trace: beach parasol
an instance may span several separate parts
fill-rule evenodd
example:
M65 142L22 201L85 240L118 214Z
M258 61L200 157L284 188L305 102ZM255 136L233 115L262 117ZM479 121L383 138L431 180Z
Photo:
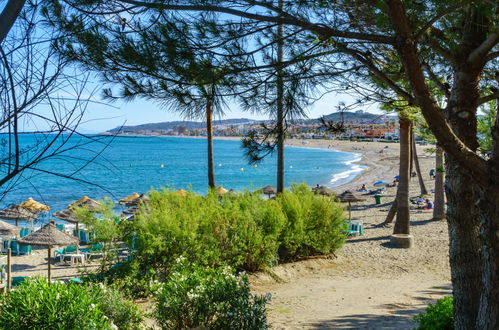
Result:
M2 210L0 210L0 217L1 219L10 220L14 220L17 226L19 220L24 221L31 221L37 217L37 213L32 212L22 207L18 204Z
M89 209L90 211L94 211L98 209L101 205L102 204L92 199L87 196L83 196L81 199L70 204L68 206L69 209L73 209L76 207L85 207Z
M387 184L388 184L388 182L383 180L378 180L380 181L376 181L373 185L374 186L383 186Z
M333 196L335 195L333 191L323 186L318 186L320 187L316 187L312 188L315 194L318 194L326 196Z
M60 211L53 213L53 216L61 220L73 223L77 224L76 225L76 234L79 241L79 223L81 220L76 215L73 211L72 209L65 209L67 210Z
M268 185L270 186L266 186L261 189L262 192L270 197L270 195L276 195L277 193L276 188L272 186Z
M132 201L140 197L140 195L136 192L135 192L131 195L126 197L119 200L118 203L122 205Z
M364 199L359 198L354 195L351 191L345 191L345 192L337 196L340 201L343 202L348 202L349 206L348 211L349 209L349 220L351 220L351 202L355 202L364 201Z
M132 206L136 206L140 204L141 203L146 203L151 199L147 196L148 195L142 194L138 197L124 204L128 207Z
M187 191L183 189L179 189L179 190L173 192L173 194L178 196L185 197L189 194L188 193Z
M51 249L53 246L70 245L76 245L78 241L76 238L56 228L56 227L53 221L42 227L38 230L28 235L23 238L18 240L19 244L29 245L46 246L48 250L48 278L49 284L51 279Z
M26 200L18 205L29 211L34 212L46 212L50 210L50 207L35 200L31 197L30 197Z
M215 191L216 194L223 195L229 192L228 191L228 190L223 187L224 186L219 186Z
M20 229L19 228L15 226L0 220L0 236L7 236L12 237L16 236L20 233Z

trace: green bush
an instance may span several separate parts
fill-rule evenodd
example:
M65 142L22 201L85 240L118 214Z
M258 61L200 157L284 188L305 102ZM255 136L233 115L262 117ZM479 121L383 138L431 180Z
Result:
M419 323L418 330L450 330L454 329L453 301L452 297L445 297L436 301L435 305L430 304L425 311L421 313L414 317L414 320Z
M25 282L7 295L0 295L0 329L24 330L29 329L79 329L83 330L92 329L107 329L111 328L99 303L95 301L93 295L83 287L76 284L48 284L47 279L37 278Z
M279 255L282 260L292 260L310 255L331 253L341 247L345 240L343 222L344 218L342 206L328 197L315 195L308 186L302 184L298 185L294 184L291 190L278 195L277 200L286 217L286 224L280 238L281 243L280 246Z
M159 275L164 277L168 275L169 267L178 256L185 255L192 261L202 265L214 267L230 265L239 269L251 271L261 270L282 261L291 260L316 254L324 254L333 252L341 246L345 239L342 222L344 218L342 206L327 197L314 195L306 185L294 185L292 190L281 195L275 200L264 199L258 194L246 192L241 194L220 196L211 192L205 197L191 193L187 196L179 196L169 190L151 191L151 199L147 208L138 215L133 229L139 242L134 257L143 269L152 268Z
M164 329L189 329L196 328L219 329L268 329L265 306L269 298L268 296L253 296L250 292L250 286L246 275L235 276L230 268L217 269L202 267L187 263L185 259L179 257L177 262L173 267L171 275L165 283L157 297L157 304L154 316L158 324Z
M140 325L143 320L142 314L134 304L125 300L119 291L100 285L85 286L77 284L66 284L54 283L49 285L45 278L35 278L26 281L8 294L0 296L0 329L111 329L111 324L115 325L120 329L140 329Z
M143 321L143 315L137 306L132 302L126 300L121 292L114 288L100 285L99 286L95 285L90 288L96 302L98 302L102 311L111 322L121 330L125 330L140 329Z

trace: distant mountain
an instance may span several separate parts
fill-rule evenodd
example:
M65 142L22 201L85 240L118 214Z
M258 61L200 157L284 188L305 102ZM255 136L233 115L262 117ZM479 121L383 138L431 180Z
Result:
M164 131L172 129L179 127L184 127L187 129L193 129L202 128L206 126L205 122L189 121L173 121L169 122L152 123L130 126L117 127L107 131L111 133L122 132L147 131ZM214 120L212 125L237 125L250 124L256 122L255 120L244 118L237 119Z
M117 127L108 131L109 133L126 132L151 131L165 131L175 129L182 127L188 130L204 128L206 124L203 122L191 121L173 121L169 122L152 123L130 126ZM344 122L349 123L381 124L387 121L395 121L398 117L381 114L374 114L362 111L357 111L355 112L338 112L329 114L324 116L325 121L340 122L342 119L342 114ZM228 126L251 125L258 124L262 122L268 123L271 121L265 120L256 120L245 118L239 118L235 119L216 120L212 122L214 126ZM319 123L319 119L306 119L296 121L297 124L315 124Z

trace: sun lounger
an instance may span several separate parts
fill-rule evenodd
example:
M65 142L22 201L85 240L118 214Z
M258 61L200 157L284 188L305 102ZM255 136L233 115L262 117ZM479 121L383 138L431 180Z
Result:
M361 220L352 220L348 221L348 220L343 222L346 224L346 228L344 231L348 236L353 235L363 235L363 221Z

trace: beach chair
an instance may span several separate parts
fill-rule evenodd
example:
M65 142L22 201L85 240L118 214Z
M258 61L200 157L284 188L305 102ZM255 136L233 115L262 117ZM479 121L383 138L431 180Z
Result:
M21 254L31 254L32 252L32 247L29 245L20 245L15 238L10 241L11 252L17 255L18 256Z
M11 287L13 287L21 285L26 279L31 278L28 276L15 276L11 278Z
M76 253L76 246L70 245L62 249L58 249L54 250L54 257L56 257L60 255L72 253Z
M56 228L62 231L65 231L65 225L63 224L56 224Z
M344 220L345 225L345 229L343 232L347 234L348 236L353 235L363 235L363 224L362 220L349 220L351 221L346 220L345 222Z
M89 249L86 249L86 251L81 251L86 253L86 257L89 261L92 256L102 256L103 254L103 245L101 244L94 244L96 245L92 245Z

